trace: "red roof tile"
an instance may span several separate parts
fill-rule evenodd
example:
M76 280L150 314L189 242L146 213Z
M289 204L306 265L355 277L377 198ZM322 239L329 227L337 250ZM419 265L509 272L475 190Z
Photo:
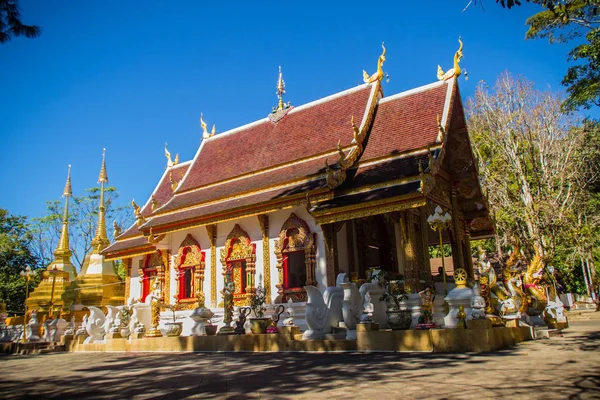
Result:
M171 185L171 174L174 181L180 182L190 166L192 162L187 162L185 163L179 164L167 170L163 175L153 194L158 203L159 207L165 205L173 196L173 191ZM145 205L142 211L142 215L146 217L152 214L151 198Z
M368 143L362 156L360 162L425 147L435 141L438 135L437 116L442 118L446 96L448 88L448 83L431 84L431 88L424 88L416 89L414 93L401 94L381 100L377 110L374 122L368 139Z
M362 120L373 85L363 85L357 88L321 100L292 110L283 118L275 124L266 119L239 129L234 132L222 134L203 142L200 152L196 156L188 175L178 191L185 191L223 180L301 159L335 149L339 139L343 146L349 145L353 137L350 120L353 115L357 123Z

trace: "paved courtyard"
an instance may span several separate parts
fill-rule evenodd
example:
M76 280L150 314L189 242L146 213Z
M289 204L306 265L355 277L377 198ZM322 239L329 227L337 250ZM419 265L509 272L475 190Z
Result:
M113 353L53 354L37 356L0 356L0 398L10 399L25 398L156 399L211 398L286 399L352 398L375 399L445 398L460 399L514 398L552 399L600 398L600 320L575 321L562 337L523 343L509 350L486 354L391 354L300 354L296 353L244 354L140 354Z

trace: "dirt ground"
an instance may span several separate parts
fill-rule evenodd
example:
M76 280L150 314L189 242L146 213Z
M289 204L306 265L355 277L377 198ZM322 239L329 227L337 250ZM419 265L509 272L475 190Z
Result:
M203 399L288 399L354 398L369 399L473 399L506 398L559 399L600 398L600 318L572 321L570 328L560 337L523 343L510 349L494 353L478 354L381 353L375 354L346 353L330 354L270 353L266 354L242 353L167 353L64 353L35 356L0 356L0 398L11 399L31 398L40 399L182 399L186 398Z

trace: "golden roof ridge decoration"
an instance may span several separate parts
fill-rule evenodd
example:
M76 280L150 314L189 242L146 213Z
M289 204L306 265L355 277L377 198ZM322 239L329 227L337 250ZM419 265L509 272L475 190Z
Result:
M355 164L364 150L362 145L366 135L356 125L354 121L354 115L351 118L351 124L353 131L353 138L350 149L347 154L343 150L339 140L337 147L339 158L334 167L330 166L327 159L325 160L326 168L326 177L327 185L330 189L334 189L343 183L346 178L346 170Z
M113 221L113 236L115 239L122 234L122 229L118 224L115 218Z
M106 149L103 147L102 161L101 168L98 180L98 183L101 184L99 204L98 221L96 233L91 243L93 253L97 254L110 244L107 233L105 217L104 192L104 187L107 182L108 184L108 177L106 169L106 162L105 157Z
M169 178L171 186L171 188L173 192L177 189L179 182L176 181L173 176L172 172L169 173Z
M153 193L151 196L151 209L153 213L158 207L159 209L159 203Z
M463 44L460 35L458 39L459 45L459 49L455 53L453 60L453 68L449 69L448 71L444 72L440 65L438 65L437 76L438 80L442 81L446 81L453 78L458 78L461 74L461 69L459 65L460 60L463 56Z
M216 134L216 126L214 123L210 134L207 130L207 124L204 122L203 117L203 113L201 113L200 120L200 124L203 131L202 136L203 140L208 139L212 137Z
M282 119L293 107L291 106L291 102L285 103L283 101L283 95L286 93L285 88L285 81L283 80L281 66L279 66L278 80L276 85L277 91L276 93L279 99L277 107L273 107L271 112L268 116L269 120L273 123L275 123Z
M178 164L179 162L179 157L178 153L176 154L174 162L171 158L171 155L169 151L168 150L168 146L166 142L165 141L165 146L164 150L165 152L165 156L167 159L167 165L166 167L167 169L172 167Z
M136 203L134 199L133 199L131 203L132 206L134 211L134 215L136 219L136 224L138 227L142 225L145 221L145 219L143 215L141 213L141 209Z
M363 81L369 84L374 82L378 82L382 80L384 76L384 73L382 68L384 63L386 60L386 49L382 41L382 54L379 56L377 64L377 71L370 76L364 69L363 72Z

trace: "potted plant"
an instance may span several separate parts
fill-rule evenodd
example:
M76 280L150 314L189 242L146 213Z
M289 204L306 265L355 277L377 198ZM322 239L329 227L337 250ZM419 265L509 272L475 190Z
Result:
M206 335L212 336L216 335L217 331L218 325L214 324L213 323L212 319L209 319L207 325L205 325L205 331Z
M412 321L411 310L401 309L400 303L408 298L405 292L403 281L390 279L390 275L382 271L378 274L377 278L379 285L386 290L379 300L384 301L388 303L388 308L386 312L388 324L394 330L402 330L409 329Z
M183 327L183 323L181 322L176 322L176 312L180 306L176 303L168 306L172 313L173 318L173 322L168 322L166 323L167 331L167 336L172 337L177 337L181 335Z
M264 318L264 314L267 308L266 305L266 292L264 288L259 285L255 290L249 297L250 307L252 309L254 316L253 318L249 318L250 328L253 334L265 334L269 325L271 318Z

